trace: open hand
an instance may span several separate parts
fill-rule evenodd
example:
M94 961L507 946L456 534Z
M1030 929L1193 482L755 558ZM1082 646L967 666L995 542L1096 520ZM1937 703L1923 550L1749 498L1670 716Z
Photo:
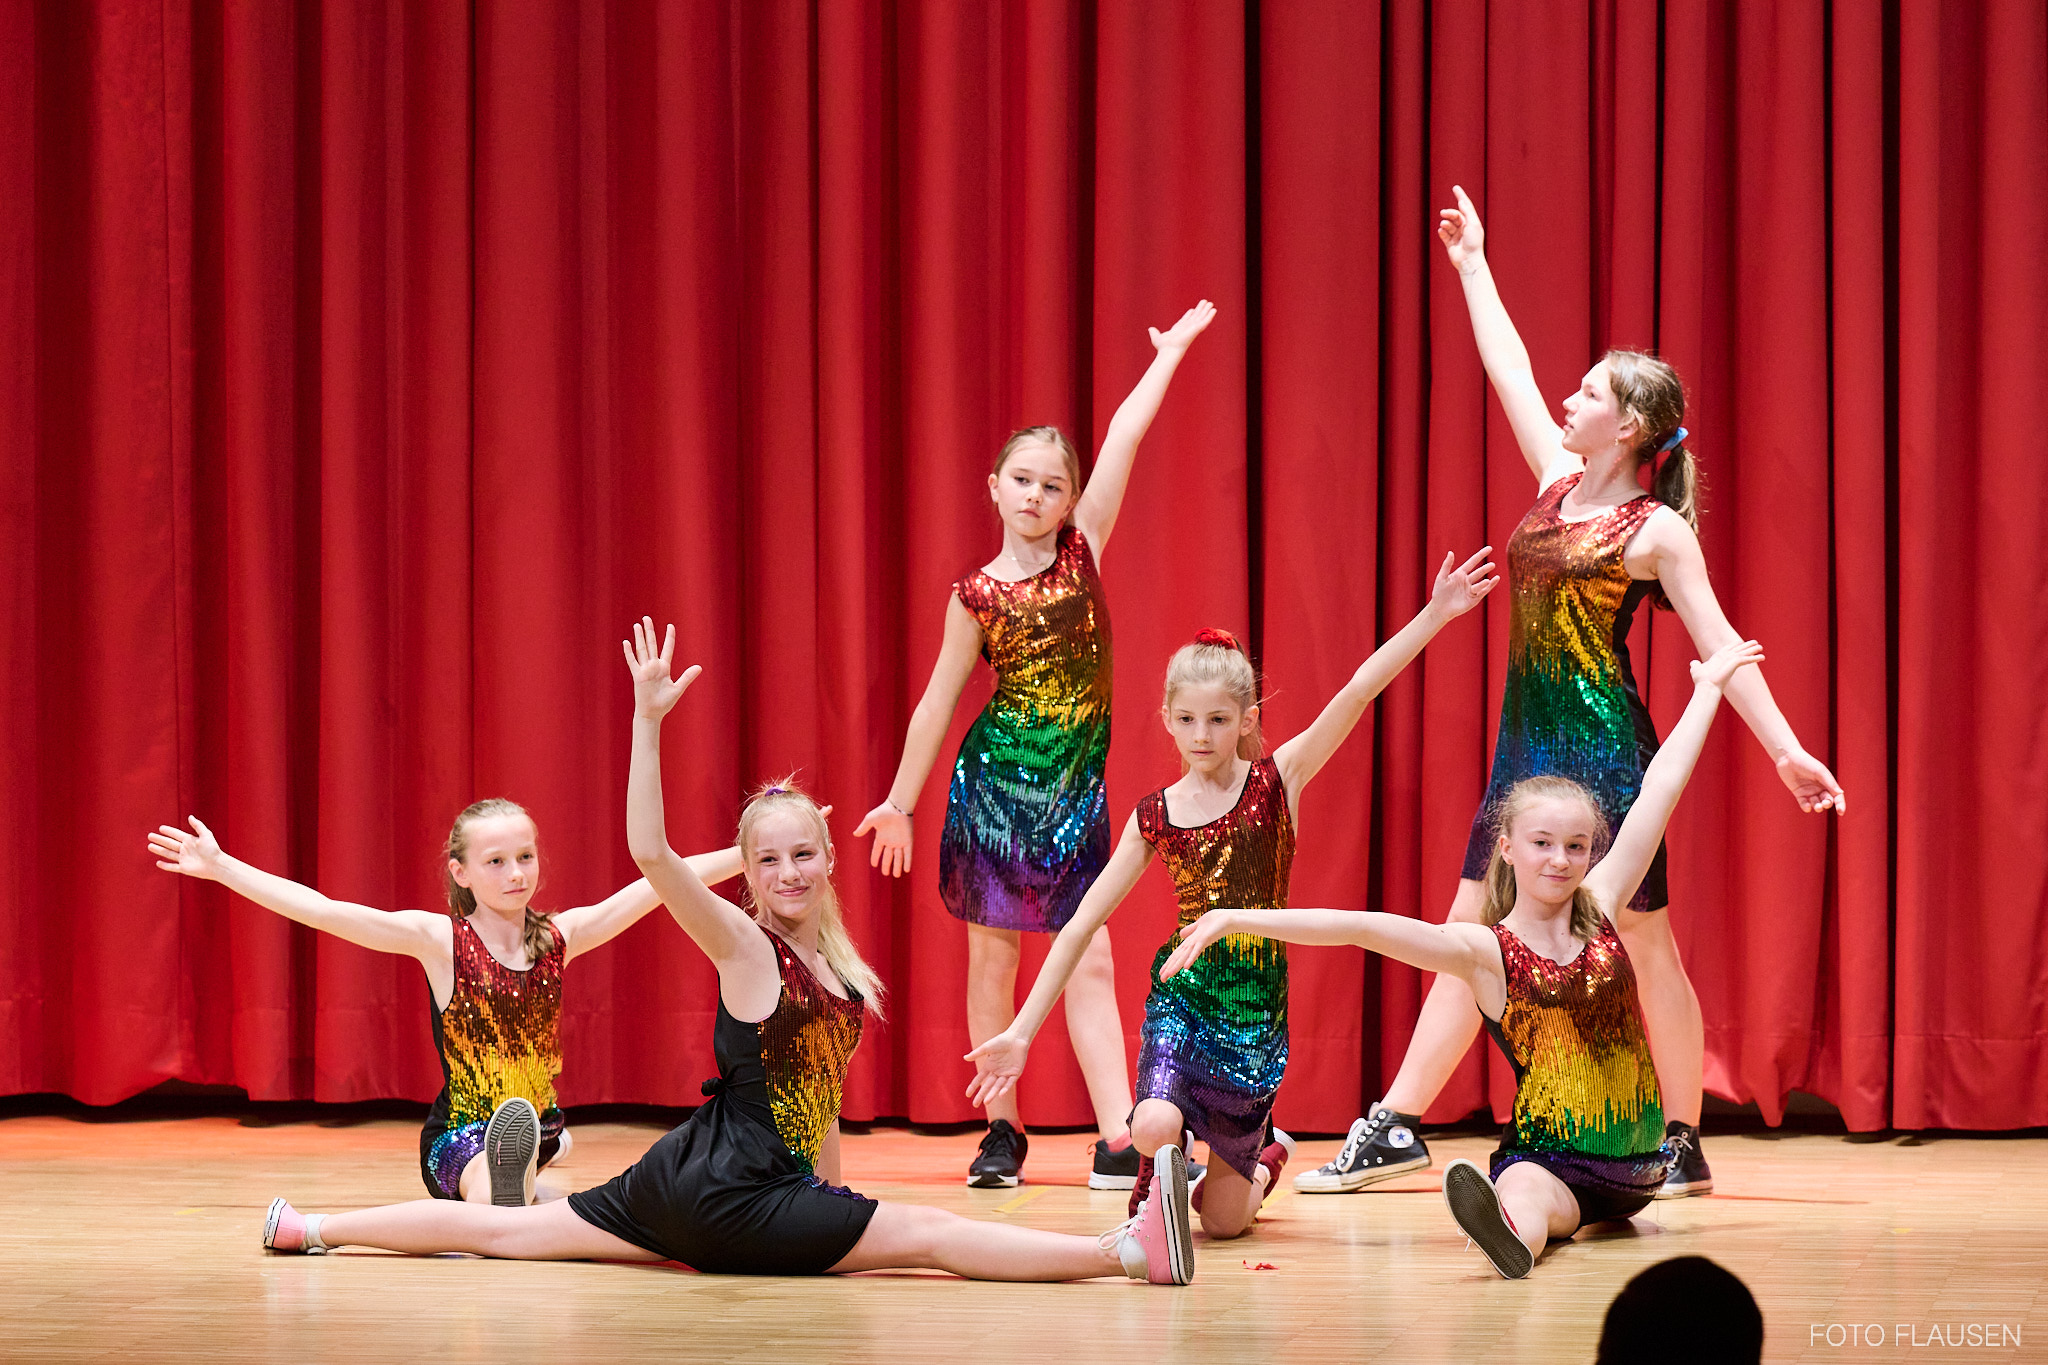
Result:
M700 666L690 666L679 679L671 679L670 673L675 637L675 627L670 623L658 652L654 648L655 628L650 616L633 626L634 639L622 643L626 660L633 677L636 718L661 719L676 704L702 671Z
M871 866L880 868L886 875L893 877L904 875L910 870L913 838L913 818L886 801L867 814L854 832L855 839L873 831L876 837L871 850Z
M1156 328L1148 328L1150 339L1155 348L1163 352L1170 350L1184 352L1192 342L1215 318L1217 310L1211 302L1204 299L1185 312L1171 328L1164 332Z
M1843 790L1828 767L1802 749L1793 748L1775 760L1776 771L1805 813L1822 813L1831 809L1840 814L1846 814L1846 799Z
M1164 980L1189 967L1203 951L1230 933L1228 918L1231 912L1226 909L1210 910L1179 931L1180 943L1160 968L1160 978Z
M1447 552L1436 576L1430 603L1446 621L1472 609L1490 593L1499 582L1494 565L1488 558L1492 546L1485 546L1462 564L1453 567L1454 552Z
M214 834L195 816L188 819L195 833L191 834L170 825L161 826L147 837L148 851L156 858L159 869L206 879L217 879L220 874L223 855Z
M965 1055L965 1059L976 1063L977 1074L965 1093L975 1107L982 1107L1011 1093L1015 1087L1028 1057L1030 1042L1006 1031L991 1038Z
M1754 640L1733 642L1716 651L1704 661L1693 661L1690 665L1691 674L1696 686L1704 685L1723 691L1736 671L1746 665L1762 663L1764 657L1760 644Z
M1452 264L1463 273L1468 262L1476 262L1483 258L1484 231L1475 207L1461 187L1454 185L1453 190L1458 206L1441 210L1437 231Z

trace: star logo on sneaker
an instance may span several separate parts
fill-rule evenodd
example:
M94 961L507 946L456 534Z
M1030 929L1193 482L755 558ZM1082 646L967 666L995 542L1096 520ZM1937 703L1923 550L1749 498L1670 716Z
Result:
M1397 1149L1404 1149L1412 1146L1415 1141L1413 1133L1406 1127L1398 1126L1390 1129L1386 1136L1386 1144Z

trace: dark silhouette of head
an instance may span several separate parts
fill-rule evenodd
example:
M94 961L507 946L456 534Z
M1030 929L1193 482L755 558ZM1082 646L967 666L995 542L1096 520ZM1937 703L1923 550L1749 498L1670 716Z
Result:
M1704 1256L1681 1256L1650 1267L1629 1280L1608 1308L1595 1365L1753 1365L1761 1359L1764 1323L1753 1296L1737 1276Z

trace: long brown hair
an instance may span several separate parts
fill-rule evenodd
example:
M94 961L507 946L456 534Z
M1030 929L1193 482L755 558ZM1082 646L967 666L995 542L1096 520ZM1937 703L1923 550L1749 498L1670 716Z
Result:
M1594 822L1593 860L1604 852L1609 836L1609 826L1593 793L1578 782L1554 775L1542 775L1518 781L1496 807L1492 824L1497 835L1506 835L1531 804L1544 799L1575 799L1584 803ZM1482 921L1489 926L1498 923L1512 911L1518 898L1514 869L1504 857L1496 840L1486 872ZM1574 938L1589 942L1598 935L1603 914L1595 898L1582 882L1574 891L1570 928Z
M1175 694L1186 685L1215 685L1230 695L1244 713L1260 704L1258 679L1251 662L1234 635L1219 628L1203 628L1192 643L1180 647L1170 659L1165 680L1163 707L1170 711ZM1235 750L1238 757L1256 762L1263 754L1262 717L1249 732L1240 736Z
M1651 495L1683 517L1697 536L1699 529L1699 504L1703 483L1695 456L1682 441L1667 452L1662 447L1679 432L1687 407L1682 378L1668 362L1644 352L1612 348L1603 357L1615 403L1623 415L1635 420L1638 430L1635 452L1639 464L1653 462ZM1652 589L1654 606L1668 610L1672 607L1660 584Z
M532 816L522 807L506 798L491 798L474 803L458 814L443 849L442 871L448 904L455 919L466 920L474 913L477 904L474 892L456 881L448 862L466 862L469 845L469 825L477 819L514 815L526 817L532 824ZM529 904L524 913L522 940L530 962L536 962L554 947L555 938L547 917L534 911Z
M837 892L829 877L825 879L819 925L818 951L843 983L858 993L866 1007L879 1018L883 1017L882 1000L886 990L877 973L864 961L846 929ZM831 850L830 834L821 810L808 794L796 787L793 776L767 783L748 798L740 817L735 841L745 861L751 861L751 838L762 817L778 811L793 813L808 823L821 849ZM757 922L764 922L766 911L757 904L750 906ZM746 880L748 900L754 900L751 874Z

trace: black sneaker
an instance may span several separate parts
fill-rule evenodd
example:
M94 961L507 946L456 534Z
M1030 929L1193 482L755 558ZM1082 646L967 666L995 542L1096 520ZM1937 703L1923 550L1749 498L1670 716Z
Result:
M1089 1180L1089 1188L1095 1190L1128 1190L1135 1186L1139 1172L1141 1156L1135 1144L1129 1142L1120 1150L1112 1149L1106 1141L1098 1139L1093 1145L1093 1165Z
M1713 1188L1711 1172L1699 1144L1699 1133L1696 1126L1673 1120L1668 1123L1665 1145L1673 1151L1675 1158L1672 1168L1655 1197L1660 1200L1710 1194Z
M1347 1193L1431 1165L1429 1151L1417 1131L1419 1116L1400 1114L1381 1106L1368 1117L1355 1120L1337 1158L1315 1170L1299 1173L1294 1180L1295 1191L1303 1193Z
M1009 1188L1019 1185L1021 1168L1028 1150L1028 1137L1005 1120L997 1119L992 1122L980 1145L977 1156L970 1165L966 1184L974 1188Z

